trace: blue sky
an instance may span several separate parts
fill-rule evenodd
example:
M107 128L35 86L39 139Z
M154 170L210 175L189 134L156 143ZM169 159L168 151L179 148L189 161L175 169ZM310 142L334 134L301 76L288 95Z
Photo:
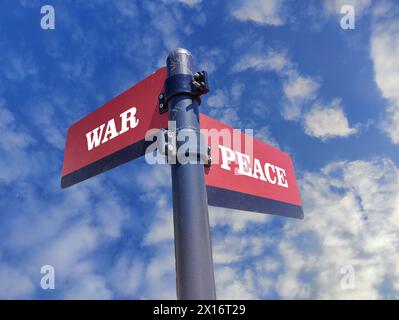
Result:
M163 65L169 52L179 46L192 51L198 71L205 68L210 74L211 92L203 98L202 111L237 128L253 128L258 137L289 153L293 157L304 207L305 220L298 220L210 207L217 292L218 298L271 299L399 298L398 248L399 244L399 9L397 1L345 0L304 1L246 0L225 2L200 0L126 1L63 1L3 0L0 5L0 298L50 298L129 299L176 298L170 179L169 167L148 165L139 159L65 190L59 187L65 137L68 126ZM48 264L54 266L56 274L56 290L42 290L40 268ZM340 28L341 6L354 5L356 22L354 31ZM42 30L40 9L45 3L55 7L55 30ZM344 285L347 269L355 283L349 288Z

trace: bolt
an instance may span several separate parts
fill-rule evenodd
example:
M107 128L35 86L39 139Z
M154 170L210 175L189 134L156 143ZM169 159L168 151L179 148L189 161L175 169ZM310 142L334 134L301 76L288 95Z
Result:
M192 83L196 88L200 88L201 86L201 84L196 81L193 81Z
M174 137L174 133L172 131L168 131L167 134L169 138L173 138Z

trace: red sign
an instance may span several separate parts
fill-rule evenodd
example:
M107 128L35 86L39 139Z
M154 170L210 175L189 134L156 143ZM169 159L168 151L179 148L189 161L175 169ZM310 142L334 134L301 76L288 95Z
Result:
M211 148L212 165L206 169L206 181L209 205L288 216L298 218L303 218L302 206L296 181L292 162L289 155L271 146L205 115L200 115L201 132L207 136L208 144ZM158 106L158 98L163 89L166 76L166 68L162 68L124 92L74 124L68 129L62 173L61 187L65 188L144 155L147 147L153 142L144 140L149 129L167 128L168 120L168 113L160 114Z
M163 90L166 74L166 68L161 68L156 72L127 90L77 122L68 129L62 173L61 187L65 188L129 161L144 155L146 147L149 143L144 140L147 130L154 128L167 128L168 113L159 114L158 97Z
M206 169L206 181L209 205L241 210L259 212L298 218L303 218L302 205L296 180L292 161L289 155L255 138L205 115L201 114L201 132L207 137L207 142L211 149L212 165Z

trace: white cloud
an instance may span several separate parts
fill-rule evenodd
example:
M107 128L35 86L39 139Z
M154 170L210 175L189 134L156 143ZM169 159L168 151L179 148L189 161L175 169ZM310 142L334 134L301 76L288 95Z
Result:
M67 61L66 59L59 63L62 74L66 77L72 80L75 79L85 79L88 81L92 78L96 69L93 61L89 60L89 58L84 56L78 56L80 57L73 60Z
M272 135L269 128L267 126L263 126L259 128L255 130L254 129L255 135L255 137L275 147L279 149L281 149L280 145L279 144L275 138Z
M297 121L301 119L304 107L315 99L317 95L319 87L319 83L311 77L299 74L295 65L288 56L286 51L282 50L275 50L271 49L265 50L263 45L258 43L254 46L256 50L251 50L240 57L237 63L233 66L232 71L237 72L245 71L251 69L258 71L274 72L281 78L283 85L284 99L281 113L286 120L293 120Z
M54 120L56 116L54 108L49 102L45 101L35 101L35 106L39 107L34 109L41 111L39 112L32 112L32 119L36 126L42 133L45 140L53 146L60 150L63 150L65 143L65 135L61 131L61 129L58 123L56 124Z
M133 259L128 256L128 254L124 254L116 261L115 265L112 269L111 275L109 280L112 285L112 289L119 295L123 295L129 298L137 298L142 280L145 272L144 267L144 263L141 259L133 258Z
M236 107L227 106L219 110L213 109L215 110L211 110L210 115L218 120L235 128L239 128L240 126L241 120L237 112Z
M120 0L114 3L119 14L120 14L127 17L135 17L137 14L137 8L135 3L131 1L127 0Z
M324 0L324 10L325 10L327 14L341 14L341 8L346 5L350 5L354 7L355 10L355 14L359 16L362 14L370 7L372 0Z
M8 80L13 81L21 81L26 79L27 77L35 75L38 73L38 69L33 59L32 54L26 53L21 55L12 53L7 54L3 59L4 69L4 73Z
M315 80L310 77L305 77L300 75L296 72L292 70L288 79L284 81L283 89L287 102L283 106L282 114L285 119L290 120L298 120L301 118L304 104L305 104L315 99L319 86L319 85Z
M201 1L203 0L177 0L177 2L192 8L196 7L203 2ZM176 4L176 0L162 0L163 3L167 5L172 5Z
M128 214L126 209L125 211L115 199L108 199L108 201L100 201L94 210L98 216L98 219L100 223L102 233L104 237L114 238L118 238L123 227L124 222L127 220Z
M394 289L399 279L399 270L396 266L396 245L399 241L399 170L388 158L371 161L336 162L328 165L319 172L306 172L299 182L305 210L305 220L285 220L285 227L274 229L272 234L266 236L261 229L278 218L267 215L210 207L210 221L214 232L213 245L218 299L254 299L271 297L276 293L282 298L317 298L321 299L380 298L387 293L381 289L388 281ZM127 297L156 298L175 299L175 269L172 236L171 211L167 219L155 219L148 229L146 246L151 246L153 255L149 260L142 262L136 258L123 256L113 266L108 279L95 273L93 262L85 258L100 244L99 240L104 236L103 228L93 228L87 219L60 235L60 243L56 242L46 249L47 254L37 260L60 264L60 276L73 283L64 295L68 298L109 298L114 296L112 289ZM355 270L356 287L352 290L343 290L339 284L342 278L341 267L350 264ZM156 193L161 200L155 205L158 211L171 207L164 194L166 186L154 187L156 183L147 186L148 193ZM81 206L90 205L90 198L76 201ZM158 178L162 175L154 169L154 175ZM127 286L125 291L116 289ZM57 233L57 226L51 231ZM166 236L162 226L167 229ZM29 284L26 291L29 296ZM79 194L88 189L84 188Z
M255 236L247 235L237 236L237 234L232 233L228 235L225 234L219 235L217 233L213 239L213 256L215 264L230 264L234 262L238 262L243 260L243 258L247 259L261 254L263 248L268 241L267 237L260 238L259 236ZM248 212L244 213L248 215L253 215L253 213ZM232 219L234 219L234 213L233 213Z
M350 128L342 106L337 107L337 100L330 102L329 108L314 108L309 111L309 109L319 95L320 81L312 77L303 75L298 72L297 67L289 58L284 50L264 50L262 44L256 43L254 46L256 49L242 55L237 64L233 66L232 71L239 72L251 69L258 71L273 71L279 76L282 82L284 97L282 100L281 114L285 120L296 121L300 121L303 123L305 132L310 135L324 140L328 138L349 136L357 131L355 128ZM263 134L268 135L268 129L265 128ZM332 122L327 121L330 115ZM272 143L274 139L270 139Z
M5 106L5 102L0 100L0 155L1 153L0 162L0 183L11 183L18 179L34 173L35 169L33 156L30 152L30 148L36 142L29 134L21 123L16 120L14 116Z
M312 79L308 77L304 77L297 75L290 78L284 85L284 92L290 99L295 100L297 99L302 100L306 99L310 96L314 96L315 92L317 89L317 83Z
M208 97L206 101L209 106L218 108L222 108L226 106L229 100L228 98L228 94L223 90L219 89L217 89L214 94L213 94L209 97Z
M201 23L201 20L194 20L188 24L181 11L177 8L168 7L169 4L174 4L170 1L164 1L164 3L156 3L146 2L145 7L151 19L151 24L159 34L166 50L170 51L176 48L183 47L182 41L184 35L191 35L193 31L193 24ZM191 7L197 6L201 1L196 0L180 0L179 2ZM163 51L163 60L168 53Z
M203 1L201 0L178 0L178 2L179 2L186 5L190 7L194 7L198 5Z
M279 250L284 259L284 270L278 278L277 291L284 298L354 299L371 298L381 298L390 293L383 290L384 283L396 284L399 274L393 271L397 258L396 247L399 241L399 171L392 161L385 159L371 161L358 161L333 163L327 166L319 173L306 173L300 182L305 211L305 220L300 222L288 222L283 230L283 238L278 241ZM341 267L348 264L353 266L355 273L355 289L345 291L341 286ZM303 274L308 274L304 279Z
M275 292L283 299L375 299L399 295L399 270L396 266L397 256L396 248L399 242L399 170L390 159L381 159L368 161L334 162L326 166L319 172L305 172L303 178L299 181L305 212L305 220L285 220L285 225L280 231L274 230L272 237L259 236L256 231L272 219L269 215L267 220L247 222L234 229L233 221L240 217L224 208L211 213L211 222L214 215L220 215L216 223L212 223L214 230L223 230L224 226L230 226L227 235L217 232L213 239L218 297L226 297L234 299L240 297L236 290L242 291L242 298L268 298ZM343 280L342 267L351 265L354 270L355 288L346 289L340 285ZM257 217L266 215L243 213L242 217ZM277 254L270 253L277 249Z
M285 23L285 19L283 11L283 1L275 0L247 0L243 1L236 1L236 3L233 7L231 11L232 16L241 21L253 21L253 22L265 25L281 26Z
M274 72L279 76L282 81L283 85L284 98L282 110L283 117L287 120L295 120L297 121L301 119L304 106L315 99L317 95L319 86L318 82L313 78L299 74L295 65L290 59L285 50L275 50L271 49L265 50L261 44L257 43L255 46L255 51L251 50L240 57L237 63L233 66L232 71L237 72L245 71L251 69L258 71Z
M148 260L144 262L142 267L143 273L139 284L144 288L140 294L141 298L148 299L176 299L176 291L175 287L176 283L175 267L174 244L173 214L171 201L169 197L171 192L170 187L171 183L170 176L170 165L159 165L142 172L137 177L137 182L141 186L144 193L140 200L154 204L154 210L147 213L151 218L151 222L147 228L143 237L141 244L151 252L151 256Z
M145 293L145 298L150 299L176 299L176 285L175 262L173 244L162 245L162 244L154 248L156 250L153 258L148 263L146 266L145 278L144 279L146 288Z
M64 299L71 300L108 300L113 297L113 293L108 289L105 281L103 277L97 275L89 274L85 274L79 277L79 281L74 282L73 287L69 288L64 297Z
M291 64L285 52L283 51L276 51L271 49L265 50L260 49L255 52L249 52L243 55L239 58L237 63L233 66L232 71L235 72L240 72L245 71L251 69L258 71L272 71L280 73L287 69L291 68Z
M217 89L214 94L213 94L207 98L206 103L210 107L209 115L217 119L222 122L227 124L235 128L239 128L241 125L241 120L237 110L239 108L240 100L242 94L244 89L245 89L245 85L234 81L230 88L222 89Z
M375 20L372 27L370 54L374 64L374 70L375 80L382 95L388 101L389 105L387 109L387 117L386 122L383 127L394 144L399 144L399 61L397 57L399 56L399 24L397 18L390 16L395 10L391 10L384 2L375 8ZM396 14L398 14L398 10L396 8Z
M61 191L57 179L49 181L45 179L40 182L47 187L38 191L32 184L21 177L15 184L21 195L12 194L5 196L3 201L11 201L12 205L3 210L3 203L0 204L3 215L12 214L12 218L7 222L7 231L2 240L1 251L5 253L12 252L18 264L8 266L20 275L16 275L13 283L15 289L11 289L5 286L0 286L0 296L14 298L31 298L40 288L40 267L47 264L54 266L56 274L56 294L58 298L95 299L107 299L112 298L113 294L107 283L107 275L98 271L99 267L96 263L93 253L101 246L107 245L116 239L120 238L122 229L129 218L118 197L113 192L111 188L98 178L91 180L69 189ZM7 274L5 270L0 270L0 277ZM96 194L102 194L101 199L93 197ZM29 161L36 161L33 156ZM0 180L0 188L4 186Z
M146 2L145 6L151 19L151 23L156 30L158 32L166 50L170 51L176 48L181 47L180 42L181 44L181 30L185 27L189 27L182 22L182 15L177 11L168 9L165 5L152 3L153 2ZM164 56L168 55L166 53Z
M239 102L242 95L245 89L245 84L237 81L234 81L232 85L230 90L231 94L231 97L232 101L237 102Z
M155 245L160 243L164 241L173 241L174 237L173 228L173 212L171 207L164 194L158 194L158 198L155 204L157 212L155 214L154 221L151 225L147 233L144 238L143 243L146 245Z
M253 291L251 278L251 274L247 272L246 276L241 277L233 268L229 267L223 267L215 270L215 279L217 290L217 299L236 300L247 300L256 299L256 296Z
M143 190L147 192L151 195L155 189L165 188L171 185L171 174L169 165L157 165L146 171L143 171L140 175L136 177L136 180Z
M260 223L267 222L270 216L263 214L249 214L247 212L236 210L214 207L209 207L210 217L210 224L214 227L219 227L228 226L232 231L237 232L243 230L250 225Z
M80 221L79 225L74 225L70 227L61 228L61 236L46 244L46 250L44 250L39 254L42 261L54 266L56 270L59 279L68 278L70 270L75 268L79 261L87 256L96 246L99 241L99 235L94 228L93 228L86 222Z
M218 49L213 48L211 49L203 47L200 47L197 51L196 57L198 68L198 70L204 70L208 72L208 74L212 74L217 68L218 65L222 65L224 62L224 56L220 50Z
M327 139L335 137L346 137L353 134L357 132L357 129L349 127L348 119L346 117L340 105L340 101L336 99L329 105L324 107L317 105L313 106L313 107L309 112L305 114L304 122L305 128L305 133L311 136L322 139Z
M22 273L14 267L12 267L0 261L0 284L1 282L0 291L0 299L22 299L30 297L34 290L34 286L31 279L27 276Z

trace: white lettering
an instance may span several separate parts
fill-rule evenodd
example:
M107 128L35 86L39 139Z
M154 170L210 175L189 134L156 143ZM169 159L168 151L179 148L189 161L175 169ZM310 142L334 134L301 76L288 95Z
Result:
M134 128L138 125L139 121L135 116L136 114L137 109L134 107L124 112L120 115L121 119L121 131L118 133L121 134L126 132L130 129L132 129ZM129 122L129 127L128 125Z
M86 135L88 151L92 150L92 149L97 147L101 144L105 143L126 132L129 130L134 128L138 125L139 121L136 117L136 113L137 109L134 107L120 114L120 127L120 132L117 128L117 124L114 118L108 120L106 128L104 133L105 123L100 125L100 126L89 132Z
M221 168L230 171L232 170L231 166L231 162L237 163L238 168L236 173L240 175L244 175L267 182L271 184L276 184L282 187L288 188L288 182L286 178L286 173L285 169L281 168L270 163L265 163L263 167L259 159L255 158L253 160L253 169L251 166L251 158L250 156L221 145L218 146L221 151L221 156L222 160L221 164Z
M259 160L255 158L254 163L254 170L253 177L257 179L264 180L262 181L267 181L265 177L264 172L263 172L261 164Z
M222 161L221 168L225 169L230 171L231 169L230 165L229 167L229 162L234 161L235 161L235 155L233 151L229 148L219 145L220 150L221 148L222 157Z
M92 131L91 131L86 134L88 149L89 151L93 149L95 147L99 146L101 139L104 127L105 127L105 124L100 125L102 126L96 128ZM93 137L92 135L93 133Z
M276 168L277 175L278 181L278 185L282 186L283 187L288 188L288 183L286 179L286 174L284 169L277 167Z
M112 140L114 138L119 135L116 129L116 127L114 119L110 119L112 120L109 120L107 126L106 131L104 135L104 140L103 138L102 143L104 143L108 141L108 140ZM108 138L109 134L111 136Z
M239 167L237 171L237 174L243 175L252 176L252 174L250 166L249 167L250 162L250 158L248 155L240 153L241 152L236 151L238 162Z
M275 176L274 179L271 178L270 173L270 167L272 170L274 174L275 172L275 166L269 163L266 163L265 166L265 173L268 181L272 184L276 184L277 180Z

